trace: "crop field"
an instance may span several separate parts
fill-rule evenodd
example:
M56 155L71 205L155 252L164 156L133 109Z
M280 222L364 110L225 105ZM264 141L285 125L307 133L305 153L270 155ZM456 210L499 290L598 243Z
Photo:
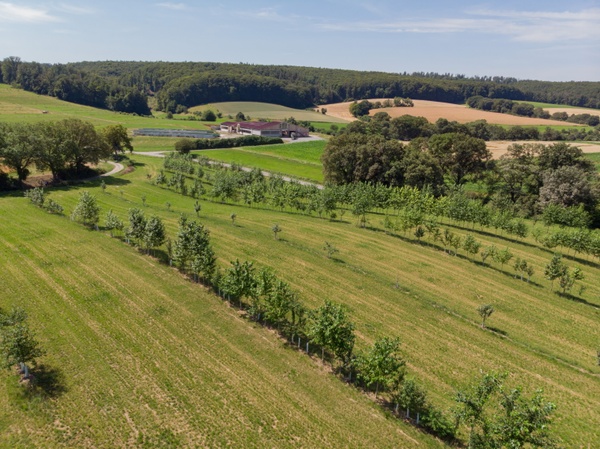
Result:
M225 118L228 114L234 117L239 111L250 116L253 121L262 118L276 120L293 117L297 120L316 122L347 123L349 120L342 119L334 115L320 113L312 110L305 110L295 109L275 104L256 102L224 102L198 106L189 109L190 112L207 110L208 109L221 112Z
M276 145L268 145L253 147L247 147L243 149L249 151L261 154L271 155L285 159L293 160L318 164L320 165L321 157L327 141L321 140L317 140L315 141L298 142Z
M492 157L496 159L506 153L508 147L513 144L523 144L540 143L544 145L549 145L554 142L538 141L489 141L485 143L487 147L492 153ZM571 145L578 147L586 154L600 153L600 144L595 142L572 142Z
M404 115L419 116L424 117L428 120L433 123L440 118L445 118L451 121L456 121L460 123L465 123L484 119L491 124L506 125L537 126L544 125L549 126L553 125L570 126L565 122L553 120L514 116L509 114L497 113L472 109L464 105L422 100L414 100L414 107L399 107L375 109L371 111L371 115L380 112L386 112L392 117L396 117ZM349 112L350 102L340 103L326 105L322 106L328 109L328 115L338 117L347 120L356 120ZM572 126L580 126L575 124L569 124ZM370 101L377 101L377 99L373 99Z
M269 331L252 325L210 293L104 232L88 231L64 217L48 215L17 196L0 197L3 213L0 217L0 284L9 304L24 304L48 354L43 361L60 372L67 390L48 401L33 401L19 397L12 375L2 374L5 387L0 394L0 445L61 446L127 446L146 439L155 445L176 441L182 446L304 446L437 447L434 439L389 418L365 397L328 374L318 362L289 349ZM358 350L382 336L400 336L410 375L416 375L430 393L431 400L442 408L450 408L455 390L484 370L510 371L510 382L529 391L543 387L545 396L557 405L553 427L567 447L587 447L600 439L600 369L596 364L596 351L600 337L600 272L597 262L566 254L567 264L584 269L586 293L572 301L551 291L542 271L552 254L530 238L518 241L490 230L468 229L456 223L441 223L461 235L471 233L485 245L494 244L534 263L535 271L530 284L514 278L511 267L485 266L461 254L452 257L430 242L419 242L411 235L387 235L382 228L383 215L371 213L367 229L359 228L350 212L336 222L296 213L203 200L199 220L208 227L221 267L236 259L254 261L257 267L268 266L300 292L302 302L314 308L327 298L347 305L357 330ZM153 185L146 178L157 173L162 160L135 155L136 171L109 179L105 194L94 181L86 186L98 199L104 215L110 208L125 221L128 208L139 207L164 219L170 236L174 236L179 213L193 214L193 199ZM49 195L71 213L82 186L53 190ZM483 302L493 304L496 310L488 322L495 332L481 330L476 309ZM335 259L328 259L321 248L326 240L340 249ZM277 222L282 229L280 241L274 239L270 227ZM230 213L238 215L232 226Z

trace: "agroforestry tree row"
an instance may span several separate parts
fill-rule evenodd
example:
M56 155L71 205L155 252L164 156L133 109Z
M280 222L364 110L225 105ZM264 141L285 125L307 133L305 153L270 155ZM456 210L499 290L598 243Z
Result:
M314 310L307 309L299 299L299 294L267 268L257 270L251 262L234 261L224 270L218 267L207 228L181 215L177 234L173 241L166 237L161 219L155 216L147 219L141 209L133 208L128 211L128 227L110 210L106 216L106 229L122 231L127 242L146 250L166 244L169 263L194 280L210 286L222 297L245 311L248 317L262 324L275 328L292 345L309 353L311 345L320 354L321 359L330 361L336 373L359 388L383 396L384 404L436 436L448 440L455 440L459 428L464 428L468 435L469 445L474 441L502 446L519 447L526 442L535 447L542 447L555 441L547 428L555 405L545 400L539 390L530 398L523 395L520 388L511 391L510 404L503 399L505 374L487 373L479 380L457 392L455 399L457 406L451 418L431 403L426 392L414 379L406 377L406 363L400 352L400 339L387 337L379 338L363 352L354 353L355 328L345 307L328 300ZM98 225L99 209L93 196L84 190L72 214L87 226ZM2 332L3 351L9 356L11 347L9 333ZM538 410L534 413L502 413L499 419L496 410ZM25 358L31 360L42 355L35 344ZM7 362L13 363L24 356L12 356ZM485 395L480 390L492 380L494 385L485 388ZM0 331L6 324L4 319L0 324ZM473 408L475 400L479 405ZM8 315L0 313L0 318Z
M170 154L163 162L165 169L160 171L152 182L196 199L206 198L214 201L242 203L250 207L271 207L278 210L289 210L307 214L313 214L333 220L342 219L348 210L355 217L359 226L366 227L375 214L383 214L382 226L388 232L399 232L415 236L419 241L426 235L444 248L463 249L473 257L479 253L479 247L474 251L467 238L464 242L448 230L441 227L441 220L448 219L463 226L493 229L495 233L506 233L519 239L525 238L532 232L524 219L516 217L514 206L505 201L485 202L479 199L469 198L462 188L453 189L445 196L435 196L430 189L405 186L391 187L382 184L356 183L340 185L329 185L319 189L312 185L305 185L295 182L286 182L278 175L266 179L258 168L246 173L235 165L230 169L212 165L203 159L198 163L189 155ZM570 207L548 205L539 217L547 227L556 223L564 227L558 231L534 229L533 235L537 242L547 249L561 248L600 258L600 232L585 228L590 222L590 214L580 206ZM481 252L482 261L489 257L503 265L509 261L512 256L503 261L495 256L495 248L487 248ZM522 264L516 271L519 275L528 271ZM194 211L199 212L201 206L197 203Z

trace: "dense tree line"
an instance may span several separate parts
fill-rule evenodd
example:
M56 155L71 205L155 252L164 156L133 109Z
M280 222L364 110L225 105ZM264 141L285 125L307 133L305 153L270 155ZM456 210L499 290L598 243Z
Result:
M137 88L124 86L116 80L91 73L68 64L42 64L35 62L23 62L17 57L8 57L1 63L0 81L6 84L12 84L25 90L39 94L52 96L65 101L121 112L149 115L150 111L148 106L146 94Z
M407 115L392 118L388 113L381 111L371 116L361 116L360 120L352 122L345 128L345 132L357 132L384 136L386 139L410 140L420 137L430 137L435 134L454 133L459 133L487 141L492 140L512 140L573 141L581 140L590 141L600 140L600 127L587 129L583 127L571 127L559 130L548 127L541 132L535 127L513 126L509 128L489 123L485 120L479 120L463 124L440 117L435 123L429 122L426 118L417 116Z
M252 135L248 135L234 138L220 139L181 139L175 143L175 150L181 153L188 153L193 150L200 150L222 148L232 148L250 146L255 146L279 144L283 144L283 140L280 138L267 137Z
M389 73L286 66L197 62L122 62L114 61L53 64L25 63L11 56L2 65L3 83L15 83L25 89L85 104L98 105L128 112L147 113L146 95L157 95L160 110L175 112L177 108L218 101L269 101L288 106L303 108L320 104L374 98L391 98L395 97L463 103L470 97L477 95L520 101L536 101L594 108L600 108L600 96L597 82L570 82L566 83L516 80L512 78L494 77L468 77L429 73ZM22 76L17 80L17 72L21 66Z
M587 113L581 114L572 114L570 115L566 112L556 112L552 114L540 107L536 107L529 103L519 102L503 99L493 99L480 96L469 97L466 102L469 107L482 110L494 112L505 113L521 116L566 121L572 123L576 123L591 126L597 126L600 122L600 116Z
M534 144L514 144L509 147L508 152L497 161L492 161L483 141L459 132L435 134L429 138L416 138L406 145L393 138L385 139L385 134L397 137L397 126L393 119L387 129L376 134L368 132L381 124L359 127L350 125L345 132L331 139L326 146L322 158L325 181L339 185L359 182L378 183L390 186L410 186L422 188L427 187L439 195L449 188L470 181L482 180L486 188L484 201L498 204L526 217L543 215L554 223L566 225L572 222L591 221L597 226L599 218L600 183L594 165L585 158L580 148L564 143L555 143L550 145Z

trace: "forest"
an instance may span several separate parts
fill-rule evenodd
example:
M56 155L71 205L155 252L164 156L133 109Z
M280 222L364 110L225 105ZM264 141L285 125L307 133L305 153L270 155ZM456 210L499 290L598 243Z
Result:
M182 112L185 108L204 103L226 101L266 101L297 108L305 108L323 104L371 98L388 98L397 97L458 103L464 103L468 98L476 96L517 101L534 101L594 108L600 108L600 82L550 82L499 77L477 77L469 78L458 75L427 73L390 73L289 66L195 62L136 62L118 61L84 62L65 64L45 64L21 61L19 57L10 56L4 59L0 67L0 79L3 83L15 85L32 92L54 96L67 101L142 115L150 114L147 98L155 95L158 109L169 112Z

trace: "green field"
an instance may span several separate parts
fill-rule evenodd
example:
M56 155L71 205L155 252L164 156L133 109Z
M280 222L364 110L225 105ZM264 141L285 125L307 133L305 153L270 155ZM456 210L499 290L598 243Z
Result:
M345 120L321 114L312 110L303 110L290 108L283 106L274 104L257 102L223 102L197 106L189 109L190 112L201 111L208 109L221 112L225 118L229 115L234 117L239 111L250 116L252 120L256 120L260 118L276 120L293 117L297 120L315 122L344 123L349 123Z
M209 157L211 159L227 163L233 162L248 167L257 167L271 172L286 174L293 177L315 181L320 183L324 181L320 159L327 141L321 140L320 141L298 142L290 144L274 145L268 145L235 149L211 150L205 150L194 152L196 155Z
M591 108L584 108L576 106L564 105L548 103L528 101L523 101L523 103L527 103L532 105L535 107L539 107L544 109L563 108L589 109L590 113L596 113L596 114L600 113L600 110Z
M3 305L18 304L25 306L48 354L43 361L61 371L67 391L46 403L19 399L12 375L2 374L5 387L0 395L0 445L122 447L144 436L156 443L173 437L184 446L295 446L408 447L437 445L432 438L389 418L365 397L328 374L319 363L288 349L273 333L252 325L203 288L184 280L179 274L101 232L88 231L65 218L45 214L16 195L0 198L4 213L0 217L0 283L3 289ZM463 257L454 257L408 236L398 237L357 227L351 214L336 222L303 215L202 200L201 220L209 229L221 266L237 258L272 268L299 291L305 304L315 308L326 298L346 304L357 327L359 349L381 336L400 336L411 374L416 374L430 392L431 400L444 409L451 406L454 391L482 370L509 370L510 381L531 391L540 387L558 406L553 427L568 447L584 447L600 439L600 387L595 353L600 337L600 273L597 264L569 258L568 263L583 267L587 289L583 301L570 301L551 292L542 270L552 254L530 239L520 243L485 232L471 231L482 243L505 247L536 265L531 285L514 278L510 267L484 267ZM125 220L128 208L142 207L141 196L147 197L146 214L159 214L167 223L169 235L174 236L179 213L193 214L193 200L150 184L145 177L157 173L161 159L137 156L135 172L111 179L104 195L95 183L90 186L105 214L110 208ZM506 336L481 330L475 309L482 301L493 304L497 311L487 322ZM58 189L49 194L70 213L81 188ZM335 261L326 258L322 249L324 241L332 242L340 251ZM370 227L381 230L382 215L370 215ZM282 227L281 240L275 241L270 229L274 222ZM232 226L229 214L236 212L236 226Z

